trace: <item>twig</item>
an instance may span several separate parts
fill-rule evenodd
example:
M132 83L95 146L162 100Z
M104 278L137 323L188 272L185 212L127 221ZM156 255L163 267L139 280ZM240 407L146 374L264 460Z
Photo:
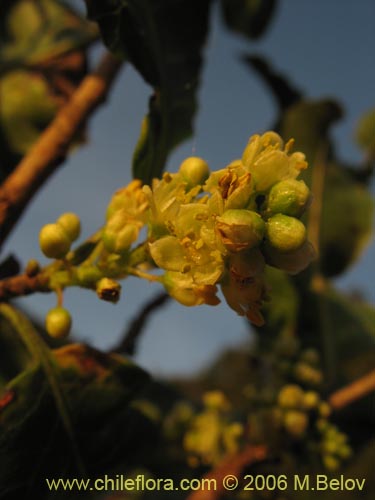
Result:
M31 198L47 179L65 159L69 146L79 130L94 110L104 101L113 81L121 66L122 62L107 52L93 73L85 77L69 101L58 113L47 129L42 133L38 140L0 187L0 244L2 244L20 217Z
M5 279L0 282L0 303L16 297L28 295L37 292L50 292L51 290L47 286L49 279L46 275L41 273L34 276L30 276L26 274L23 274Z
M166 292L162 292L145 304L130 324L122 339L116 347L112 349L112 352L119 352L132 355L135 353L136 343L151 313L165 304L170 297Z
M250 445L236 455L228 458L202 477L207 480L211 479L216 481L216 488L209 490L205 489L194 491L185 499L188 500L218 500L226 490L223 483L223 478L230 476L240 479L241 471L247 466L265 459L267 455L267 449L263 446L256 446Z
M333 393L328 399L329 403L334 410L339 410L349 405L355 401L375 391L375 369L369 373L345 387Z

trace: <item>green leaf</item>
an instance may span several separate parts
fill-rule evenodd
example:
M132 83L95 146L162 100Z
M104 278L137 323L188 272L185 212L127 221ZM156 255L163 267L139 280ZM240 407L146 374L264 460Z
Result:
M362 183L356 181L344 168L337 164L332 163L327 165L321 220L321 270L327 276L335 276L346 270L359 256L370 240L373 222L374 202L369 192L364 187Z
M302 304L306 304L306 307L302 307L298 325L304 339L319 349L324 353L327 382L335 387L343 386L364 375L373 368L375 361L375 333L374 328L375 310L363 301L344 295L327 284L321 290L305 292Z
M76 49L85 47L95 39L97 35L95 28L64 3L57 0L40 0L36 2L29 0L18 0L6 3L0 23L0 72L9 67L38 64Z
M43 0L36 2L29 0L18 0L13 2L4 2L0 24L0 93L1 97L0 116L0 180L10 172L37 139L46 126L50 123L56 112L68 99L87 71L84 49L98 36L95 26L74 12L65 4L56 0Z
M145 372L120 356L105 354L83 345L70 345L51 352L60 386L68 403L75 438L89 477L102 474L123 461L130 461L136 465L145 446L149 446L154 435L154 424L141 412L129 405L149 380ZM0 402L0 498L15 499L25 497L32 491L34 497L41 500L49 495L44 478L77 477L71 448L61 421L54 396L44 371L39 364L17 376L7 387Z
M356 180L356 175L346 166L334 160L334 152L330 135L330 127L341 115L341 110L337 103L329 100L315 101L302 100L288 108L282 116L281 127L281 134L286 139L293 137L295 141L295 149L305 152L310 167L300 176L312 187L314 196L314 188L311 183L315 164L324 168L324 182L322 206L322 212L320 218L320 264L322 272L327 276L335 276L343 272L357 259L369 240L372 231L373 203L371 196L362 183ZM326 152L325 157L321 157L322 150ZM316 198L312 203L320 203Z
M17 333L7 318L0 316L0 393L2 392L7 382L16 376L21 371L25 369L30 363L30 357Z
M221 0L221 4L223 16L228 28L245 36L251 39L256 39L263 35L267 28L274 14L277 3L277 0Z
M210 0L130 0L125 2L120 0L86 0L89 18L97 20L104 40L110 50L129 59L144 78L155 89L149 104L149 111L142 124L141 134L133 158L133 176L147 182L160 175L164 168L169 152L178 144L192 134L192 123L197 105L196 96L202 59L201 54L206 35Z
M21 155L27 152L36 140L43 129L47 126L54 116L58 108L58 104L56 99L50 91L48 84L42 76L34 75L27 71L12 71L5 75L0 81L0 93L6 97L0 109L0 120L3 132L7 138L8 145L12 151Z

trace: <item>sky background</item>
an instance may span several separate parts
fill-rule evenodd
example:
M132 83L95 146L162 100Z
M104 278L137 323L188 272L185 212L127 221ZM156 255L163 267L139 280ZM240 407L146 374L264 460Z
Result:
M272 96L257 76L240 61L239 57L243 52L263 55L311 99L334 97L345 109L345 118L334 126L333 131L339 156L347 162L359 163L363 157L353 141L353 133L359 117L375 104L374 24L375 4L373 0L290 0L281 2L267 33L256 43L229 32L222 26L217 8L213 12L210 35L205 52L205 64L199 96L200 107L195 121L195 136L171 155L166 169L175 172L184 158L193 154L205 158L212 169L219 169L240 155L250 135L263 132L271 126L276 116L276 107ZM55 220L64 211L74 211L82 218L82 240L103 224L105 209L113 192L130 181L130 170L132 153L138 137L141 119L146 112L150 89L128 64L118 79L108 102L93 117L89 125L89 142L74 153L40 191L7 243L5 252L14 252L24 263L30 258L37 258L42 264L47 263L39 251L38 234L42 225ZM156 375L183 375L202 368L226 347L239 345L249 339L248 326L224 303L216 307L203 306L191 309L171 301L151 318L139 345L136 361ZM91 291L67 289L64 303L73 315L75 337L105 350L114 345L142 303L159 290L158 286L133 278L123 281L122 298L116 306L102 302ZM372 242L355 265L336 284L343 290L360 289L371 302L375 302L374 277L375 246ZM55 305L55 296L51 294L38 294L17 301L42 319L48 310ZM92 54L94 61L100 51L95 49Z

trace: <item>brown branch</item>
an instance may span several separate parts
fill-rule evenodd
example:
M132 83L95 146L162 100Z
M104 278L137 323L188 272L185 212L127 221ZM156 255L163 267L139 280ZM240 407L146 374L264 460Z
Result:
M203 479L211 479L216 481L216 488L211 490L205 489L194 491L188 496L186 500L217 500L226 490L223 484L223 480L227 475L235 476L240 481L241 472L245 467L264 460L267 456L267 450L265 446L257 446L249 445L242 451L236 455L229 457L213 469L203 476Z
M85 77L69 101L58 113L47 129L41 135L38 140L0 187L0 244L2 244L22 214L29 201L46 180L65 159L69 146L79 130L91 114L105 99L113 81L121 66L122 62L107 52L93 73Z
M23 274L5 279L0 282L0 303L16 297L28 295L37 292L50 292L51 290L47 285L49 280L47 276L41 273L34 276L30 276L26 274Z
M345 387L333 393L328 399L329 403L334 410L339 410L349 405L359 399L375 391L375 369L369 373Z

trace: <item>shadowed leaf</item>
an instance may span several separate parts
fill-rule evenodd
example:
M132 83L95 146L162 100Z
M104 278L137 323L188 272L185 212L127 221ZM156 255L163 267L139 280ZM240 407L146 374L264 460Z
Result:
M147 82L154 88L154 93L150 99L149 112L143 120L140 137L133 158L133 176L147 182L160 175L164 168L168 154L175 146L192 134L192 123L196 108L196 93L198 88L201 63L201 53L206 35L210 0L147 0L123 2L119 0L86 0L89 18L97 20L104 40L110 50L129 59Z
M4 177L28 150L52 119L59 108L71 95L86 72L86 60L84 49L98 36L94 25L89 23L74 12L65 4L56 0L43 0L36 2L29 0L19 0L14 2L6 1L2 3L2 16L0 20L0 93L1 97L0 116L0 175Z
M146 417L128 405L149 379L146 373L120 356L108 355L82 345L71 345L53 351L53 357L61 386L68 401L77 444L88 472L102 471L116 464L118 460L127 460L131 457L135 464L137 454L153 433L153 427ZM70 477L77 474L68 440L66 438L50 387L42 369L38 364L16 377L7 387L4 396L7 400L0 410L0 498L16 499L32 493L37 498L45 498L48 494L45 482L45 477Z

